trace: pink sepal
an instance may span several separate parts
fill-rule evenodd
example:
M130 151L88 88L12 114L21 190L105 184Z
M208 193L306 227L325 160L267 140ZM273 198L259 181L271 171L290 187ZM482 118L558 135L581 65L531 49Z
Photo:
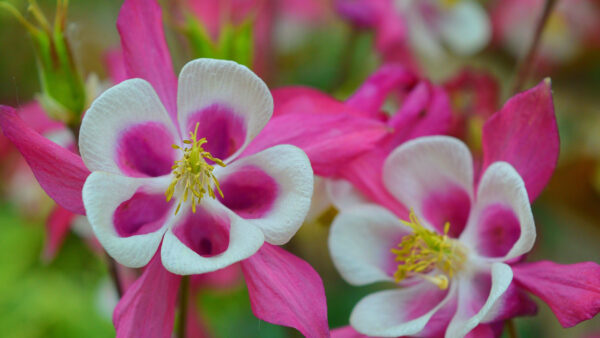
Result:
M126 0L121 8L117 22L117 28L120 35L126 72L129 78L141 78L149 82L157 93L173 119L177 118L176 96L177 92L177 79L175 75L169 50L164 35L161 8L155 0Z
M120 338L131 337L140 337L157 338L170 337L173 329L177 296L181 277L173 274L164 269L160 257L160 249L146 267L144 272L136 282L128 288L125 294L116 307L113 314L113 321L116 331L116 337Z
M271 323L295 328L307 337L329 337L326 300L322 280L315 270L306 262L278 247L265 243L259 251L249 258L241 262L242 269L247 283L252 310L256 317Z
M361 334L355 330L350 326L344 326L346 327L342 327L332 330L331 333L331 337L334 338L368 338L369 336Z
M389 129L384 123L370 119L353 116L349 114L323 114L308 112L286 114L272 119L244 152L243 157L279 144L290 144L299 147L308 155L315 174L322 176L330 176L334 174L350 160L364 152L371 150L382 138L389 134Z
M364 113L366 116L375 117L379 117L381 113L381 109L389 94L394 94L394 90L398 94L407 87L414 84L417 79L414 73L402 66L395 64L388 64L381 67L367 79L355 93L346 101L346 105Z
M72 221L76 215L58 205L56 205L49 216L46 223L46 240L42 258L46 261L51 261L56 255L68 233Z
M588 262L566 265L559 264L548 261L517 264L512 266L515 281L521 287L537 296L547 303L563 327L571 327L585 320L590 319L600 312L600 265L593 262Z
M48 195L64 208L77 214L85 214L81 193L84 182L90 173L79 156L49 140L36 132L24 123L16 114L14 109L6 106L0 106L0 125L5 135L19 150L31 168L37 180Z
M525 182L530 201L535 200L547 183L555 169L559 153L559 135L554 110L550 80L546 79L532 89L516 95L507 102L501 110L493 115L485 124L483 128L483 173L488 166L497 161L505 161L511 164L518 172Z

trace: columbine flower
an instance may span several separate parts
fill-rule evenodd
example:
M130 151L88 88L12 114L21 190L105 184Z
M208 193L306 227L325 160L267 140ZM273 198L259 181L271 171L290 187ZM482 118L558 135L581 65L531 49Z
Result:
M279 245L287 242L300 226L309 206L313 182L310 164L305 154L295 146L281 145L242 159L236 158L268 121L272 112L272 99L266 85L248 69L233 62L204 59L188 62L182 70L179 79L177 101L177 119L174 123L152 86L142 79L127 80L109 89L94 102L83 119L79 143L83 161L92 172L83 187L83 199L88 218L99 240L110 255L125 266L138 267L147 265L162 241L161 256L163 265L175 274L197 274L220 269L254 254L265 241Z
M495 162L486 169L477 187L474 186L473 162L468 148L459 140L443 136L418 138L401 145L386 159L383 169L385 187L403 204L412 208L409 219L401 220L385 209L374 205L365 205L342 211L332 226L329 244L334 263L344 278L352 284L361 285L379 281L389 281L398 283L399 289L379 292L368 296L359 302L353 311L350 320L352 326L361 333L378 336L433 335L446 331L446 337L463 337L480 323L496 320L511 309L498 301L510 286L513 274L508 262L526 253L532 248L535 238L535 227L524 182L515 169L507 162Z
M491 36L491 30L490 23L484 8L477 1L467 0L450 1L424 0L417 1L411 0L400 1L386 0L381 1L359 0L336 0L337 10L356 25L374 29L376 33L376 46L387 61L414 61L408 55L412 54L408 49L409 43L416 52L430 58L440 58L446 55L445 46L454 53L461 55L472 55L482 50L487 44Z
M579 54L581 50L592 45L598 46L598 32L600 28L600 21L598 20L599 8L593 1L585 0L559 0L551 13L545 26L538 52L541 61L551 65L570 61ZM513 54L521 58L525 56L535 33L535 27L542 13L545 2L540 0L508 0L497 2L493 8L491 14L493 25L495 42L501 44Z

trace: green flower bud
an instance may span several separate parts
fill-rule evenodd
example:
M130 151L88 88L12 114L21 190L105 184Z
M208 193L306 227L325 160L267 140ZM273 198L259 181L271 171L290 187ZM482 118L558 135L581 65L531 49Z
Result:
M51 118L70 124L78 123L82 114L86 107L86 91L83 79L77 68L67 39L65 35L65 26L68 4L68 0L57 0L57 7L54 22L52 27L35 1L31 0L28 10L32 13L37 25L28 21L11 5L5 2L0 2L0 7L10 12L29 32L33 42L35 52L37 57L42 92L37 98Z

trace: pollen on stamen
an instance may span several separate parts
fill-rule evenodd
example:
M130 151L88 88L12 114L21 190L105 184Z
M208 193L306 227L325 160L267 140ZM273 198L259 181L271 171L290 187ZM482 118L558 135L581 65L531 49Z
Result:
M415 213L411 210L408 221L400 221L413 230L412 234L404 236L396 248L392 248L391 252L396 255L395 260L398 264L397 270L394 274L395 281L399 283L406 278L416 276L424 279L434 284L443 290L448 288L449 280L457 271L461 269L463 264L466 259L466 249L455 240L448 237L448 233L450 228L450 223L446 222L444 226L444 234L442 235L427 229L421 224ZM427 274L436 268L442 272L434 276Z
M182 142L187 146L181 147L177 145L171 145L175 149L183 151L183 157L175 162L172 168L173 179L165 193L167 202L171 200L177 190L181 190L181 196L175 212L176 215L180 209L182 203L191 200L192 212L196 213L196 207L207 193L212 199L216 198L215 189L222 198L223 196L218 180L213 174L214 166L207 163L207 159L222 167L226 166L222 160L214 157L202 147L207 142L206 138L198 139L197 131L200 123L196 123L194 132L190 132L190 138Z

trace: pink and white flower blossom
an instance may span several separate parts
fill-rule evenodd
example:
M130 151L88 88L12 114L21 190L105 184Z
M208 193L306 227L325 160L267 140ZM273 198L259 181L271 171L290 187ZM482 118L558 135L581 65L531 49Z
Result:
M479 324L497 320L507 309L498 301L511 285L513 274L508 262L526 253L532 248L535 238L535 227L524 182L515 169L507 162L495 162L486 169L477 187L474 186L473 162L468 148L460 140L444 136L433 136L412 140L400 146L387 158L383 168L384 183L389 192L402 204L412 208L409 221L399 220L394 214L379 206L364 204L341 212L332 225L329 244L333 261L344 278L351 284L361 285L382 281L396 282L402 288L378 292L366 297L356 305L350 318L351 325L359 332L375 336L433 335L445 332L446 337L463 337Z
M109 254L122 264L129 267L140 267L147 264L161 245L161 263L171 272L183 275L215 271L247 258L257 252L265 242L280 245L286 243L300 227L309 207L313 183L313 175L308 158L300 149L289 145L280 145L241 159L237 157L269 120L274 105L266 84L245 67L229 61L198 59L188 63L182 70L179 77L176 120L172 120L152 86L143 79L126 80L108 90L93 103L83 119L79 144L83 161L92 173L86 180L82 193L87 216L97 237Z

